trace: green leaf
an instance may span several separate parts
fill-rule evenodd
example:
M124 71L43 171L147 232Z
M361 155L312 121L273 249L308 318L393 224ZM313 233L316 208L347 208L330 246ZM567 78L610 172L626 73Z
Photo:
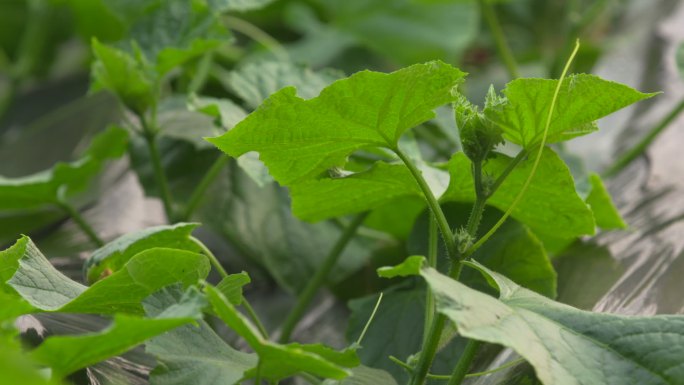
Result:
M206 302L199 292L195 289L190 291L179 304L163 312L154 318L142 318L119 314L115 316L113 323L110 327L100 332L90 334L74 336L61 336L49 337L37 348L31 352L31 357L37 361L50 367L55 378L62 378L78 369L83 368L124 352L142 343L152 337L198 319L202 317L202 308Z
M57 385L63 383L55 379L50 379L46 378L45 373L41 371L36 362L23 351L19 340L14 337L14 329L10 329L9 336L4 336L0 334L0 384L7 384L36 385ZM3 307L5 306L3 301Z
M589 204L593 213L597 226L604 229L623 229L627 228L627 224L625 223L617 209L614 205L610 196L599 175L594 173L589 175L589 180L591 184L591 191L586 199L587 204Z
M274 62L264 61L255 63L250 63L228 74L224 81L224 85L242 99L251 109L255 109L266 100L269 96L285 87L292 86L296 88L299 96L305 99L315 98L325 87L344 76L340 72L329 70L315 71L305 66L287 62Z
M19 295L33 306L38 311L110 314L121 312L132 314L142 314L142 308L140 303L142 299L165 286L179 282L186 286L192 285L207 277L210 267L207 258L203 255L183 250L159 248L148 249L137 254L120 270L90 287L84 286L68 278L54 268L29 239L26 243L17 269L8 283Z
M207 286L205 290L214 311L228 326L245 339L252 349L258 354L261 376L267 380L276 381L291 376L300 372L304 372L325 378L341 379L350 374L346 368L357 366L359 362L354 349L348 349L339 352L319 344L305 345L294 343L282 345L263 339L253 324L244 316L215 288ZM256 368L249 371L248 376L253 376L256 372Z
M604 80L594 75L578 74L568 76L562 83L548 131L546 143L551 143L568 140L577 136L584 135L597 130L595 121L633 103L652 97L658 93L642 93L622 84ZM503 92L506 98L499 103L484 110L485 116L500 127L504 133L504 138L525 148L530 149L541 143L553 96L558 81L546 79L516 79L509 83Z
M12 321L22 315L31 313L34 308L27 302L17 296L0 291L0 308L0 326L5 321Z
M430 4L422 4L412 0L375 1L355 0L338 1L334 0L319 0L315 2L322 7L325 15L331 22L322 31L314 31L312 38L331 35L325 30L332 29L338 35L344 36L343 41L348 39L400 64L407 65L437 58L449 62L455 62L476 36L479 24L476 4L469 2L441 2ZM333 40L330 44L340 44ZM445 40L445 36L452 37Z
M234 384L244 377L244 373L257 365L257 356L238 351L229 346L205 321L199 320L196 325L185 325L157 337L146 343L146 352L155 356L158 364L151 374L149 382L153 385L215 385ZM145 299L143 305L148 316L155 317L170 307L182 300L182 291L177 287L170 286Z
M211 199L199 211L198 218L226 239L244 255L248 256L265 267L281 287L291 292L299 292L323 260L327 252L337 240L344 229L341 225L331 222L309 223L298 220L291 212L286 190L275 183L268 183L261 188L232 161L225 169L207 195ZM373 250L386 245L373 238L359 234L347 245L334 269L335 273L329 277L328 284L335 284L347 278L367 263Z
M327 380L323 382L323 385L397 385L397 383L391 375L386 371L361 365L351 370L352 374L348 377L342 380Z
M141 114L148 110L156 101L158 93L158 87L155 75L150 72L141 58L133 56L126 52L100 43L96 38L92 40L92 49L96 60L92 63L91 74L92 80L91 91L108 90L117 96L125 106L136 113Z
M220 124L225 130L231 129L247 116L247 112L230 99L225 99L201 96L191 94L188 100L188 108L193 111L198 111L217 119Z
M58 163L50 169L29 176L14 178L7 178L0 176L0 210L17 209L26 209L40 207L47 204L56 204L59 200L59 194L70 196L86 188L92 178L98 174L106 160L120 157L125 153L128 140L128 134L124 129L116 127L111 127L96 136L82 158L69 163Z
M317 179L296 184L290 188L292 199L292 212L302 220L315 221L361 212L376 208L394 199L410 196L422 197L421 190L406 167L398 164L392 165L382 162L377 162L370 170L343 177Z
M196 223L178 223L174 225L157 226L126 234L118 238L93 252L84 264L84 271L89 283L93 283L121 269L132 257L145 250L159 247L184 250L198 253L202 250L195 242L190 239L191 233L200 225Z
M6 283L15 273L19 266L19 261L25 253L25 252L30 240L27 236L22 236L10 247L0 252L0 287L3 293L12 294L16 293L12 287L6 284Z
M592 212L576 193L573 179L566 165L552 150L547 148L543 151L540 163L535 175L525 194L512 212L512 217L528 226L537 234L552 234L557 237L569 238L594 233L595 225ZM448 189L442 197L441 201L457 201L474 202L475 195L471 173L471 163L463 153L456 153L448 164L451 180ZM488 203L503 211L508 209L526 181L531 170L534 160L528 158L520 163L509 175L490 199ZM493 178L498 177L513 160L505 155L493 153L494 157L487 161L483 168L485 173Z
M681 364L681 358L684 354L684 316L663 316L641 317L593 313L579 310L553 301L521 287L503 276L493 272L476 263L467 263L482 272L500 291L499 300L472 289L429 268L424 268L421 273L428 283L436 297L438 310L455 322L461 335L471 338L510 347L527 360L535 369L537 377L545 384L599 384L622 383L657 384L681 384L684 377L684 368Z
M351 153L364 147L396 147L399 138L404 131L434 117L433 109L454 100L453 88L461 82L464 75L461 71L441 62L431 62L405 68L389 74L365 71L334 83L322 91L318 97L308 100L297 97L294 88L286 88L274 94L265 101L263 105L230 131L222 136L208 139L223 151L235 157L250 151L257 151L275 179L282 184L289 185L314 177L331 167L343 165Z
M426 261L424 256L408 256L403 262L398 265L391 267L382 267L377 270L377 272L380 277L387 278L403 277L417 275L419 274L421 269Z
M216 289L220 291L232 305L238 306L241 304L244 298L242 288L251 282L249 275L245 271L235 274L231 274L222 279L216 286Z

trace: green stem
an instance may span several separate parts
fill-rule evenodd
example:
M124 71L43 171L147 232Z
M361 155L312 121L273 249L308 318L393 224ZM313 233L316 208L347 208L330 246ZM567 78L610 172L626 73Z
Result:
M283 324L282 333L279 339L280 344L289 342L291 335L300 319L304 314L314 297L327 278L330 272L336 264L340 256L359 228L369 213L358 214L343 232L338 240L314 275L309 281L304 289L299 295L296 303L288 315Z
M99 237L93 227L89 224L87 222L75 208L65 201L67 200L59 199L56 204L69 215L84 233L97 247L101 247L105 244L103 240Z
M428 239L428 265L433 268L436 268L437 264L438 239L437 224L434 214L431 212L429 216ZM429 333L429 326L432 324L435 312L435 305L434 296L429 288L426 292L426 300L423 335L423 344L426 343Z
M477 0L482 14L486 22L495 41L498 52L506 67L511 78L515 79L520 77L517 64L510 48L507 43L503 32L495 11L488 0Z
M684 111L684 97L670 112L665 118L660 121L646 136L633 147L620 156L618 160L606 171L602 174L606 177L613 177L621 171L637 158L642 155L655 139Z
M147 145L152 164L157 186L158 186L165 213L169 222L175 222L175 216L173 210L173 201L166 176L161 161L161 156L156 142L157 132L157 128L153 125L148 124L143 115L139 115L143 130L143 137Z
M509 175L527 155L528 151L524 149L521 149L514 159L508 165L504 171L499 175L495 181L490 187L487 193L487 198L491 197L494 193L501 185Z
M469 340L462 355L461 356L456 366L448 383L448 385L457 385L461 384L467 373L478 350L482 343L479 341L473 340Z
M261 376L262 362L260 358L257 364L255 378L254 384L257 385L261 385L262 381L261 380Z
M193 192L189 200L182 217L182 220L189 220L203 198L207 189L208 189L228 162L230 158L229 155L221 154L212 165L201 180Z
M208 78L213 62L213 52L206 52L201 58L197 65L196 72L192 78L188 86L188 93L195 93L201 90Z
M428 205L436 220L445 243L448 257L455 262L459 260L459 254L453 233L443 211L429 186L423 177L421 172L413 163L407 155L397 148L393 150L407 167L416 181L424 196Z
M188 238L197 245L205 256L207 256L210 262L222 278L226 278L229 275L213 252L201 241L193 236ZM242 304L248 314L249 318L253 321L262 336L267 339L269 334L258 316L255 312L251 305L243 295Z

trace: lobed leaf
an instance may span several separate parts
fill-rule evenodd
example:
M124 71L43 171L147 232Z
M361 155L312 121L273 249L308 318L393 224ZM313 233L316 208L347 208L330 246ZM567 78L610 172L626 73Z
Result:
M240 305L244 300L242 287L252 282L249 276L245 271L235 274L231 274L222 279L216 286L216 289L222 293L230 303L236 306Z
M107 278L87 287L73 281L55 269L36 247L31 240L26 237L17 242L19 249L12 250L12 256L21 251L21 258L7 285L32 306L32 312L46 311L57 312L111 314L117 313L142 314L142 308L140 304L142 299L165 286L179 282L186 286L192 285L207 277L210 267L207 258L203 255L183 250L158 248L148 249L131 258L124 267Z
M545 143L551 143L568 140L598 130L595 121L633 103L655 96L658 93L642 93L622 84L605 80L593 75L578 74L568 76L561 86ZM531 149L541 143L557 82L555 79L515 79L507 85L503 92L505 98L498 105L485 108L484 113L487 118L502 128L504 134L504 138L527 149Z
M543 151L541 160L534 177L525 194L512 212L512 217L528 226L537 234L552 234L557 237L569 238L594 233L595 225L592 212L577 194L572 177L566 165L552 150L547 148ZM451 179L448 189L441 198L442 201L475 201L475 195L471 173L471 163L463 153L456 153L448 163ZM515 168L487 202L503 211L508 209L521 189L527 179L532 167L534 159L525 159ZM483 167L484 172L493 178L499 177L513 159L497 153Z
M474 262L467 264L480 270L500 293L497 299L472 289L430 268L423 268L420 274L424 277L435 294L438 310L455 322L461 335L471 338L510 347L527 360L535 369L537 377L545 384L620 384L624 383L655 384L683 384L684 368L681 359L684 354L684 316L661 316L643 317L593 313L576 309L553 301L521 287L509 279Z
M289 185L315 177L330 167L341 166L352 152L364 147L396 147L399 138L404 131L434 117L433 109L454 100L453 88L462 81L464 75L461 71L441 62L431 62L405 68L389 74L364 71L334 83L322 91L318 97L308 100L297 97L293 88L286 88L272 95L254 112L229 132L219 137L207 139L220 149L232 156L237 157L249 151L257 151L275 179L282 184Z

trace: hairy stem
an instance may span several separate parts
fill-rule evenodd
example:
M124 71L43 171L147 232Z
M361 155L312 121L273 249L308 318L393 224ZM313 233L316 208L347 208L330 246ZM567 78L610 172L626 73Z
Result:
M203 198L207 190L228 162L230 158L229 155L221 154L212 165L201 180L193 192L183 213L182 220L189 220Z
M510 77L513 79L520 77L517 64L510 48L507 43L499 21L495 11L488 0L478 0L479 7L484 18L496 43L497 50L506 67Z
M452 261L458 261L459 257L457 247L453 233L443 212L438 202L426 181L423 177L421 172L413 163L408 156L398 149L393 150L407 167L416 181L424 196L428 205L436 220L445 243L448 256Z
M282 332L278 342L282 343L287 343L290 339L291 335L297 324L304 314L314 297L325 281L338 260L340 256L359 228L369 213L365 212L357 215L340 236L340 237L314 275L309 281L304 289L299 295L296 303L283 323Z
M633 147L620 156L618 160L606 171L602 174L606 177L613 177L621 171L637 158L642 155L654 140L680 115L684 110L684 98L678 102L678 103L648 134Z
M141 113L140 119L143 130L143 137L147 145L157 185L163 205L167 220L172 223L175 222L175 215L173 209L173 200L166 176L161 161L161 156L156 142L158 129L154 123L152 124L148 123Z
M448 385L457 385L461 384L467 373L478 350L482 343L479 341L473 340L469 340L462 355L461 356L454 370L448 383Z
M210 262L222 278L226 278L229 275L223 267L218 259L206 245L198 239L191 235L189 239L197 245L205 256L207 256ZM251 305L243 295L242 300L242 304L249 317L256 326L260 333L264 338L268 338L268 333L266 329L258 316L255 312Z
M70 216L83 232L90 240L93 243L98 247L102 247L105 243L97 234L93 227L89 224L73 206L69 204L66 200L60 199L57 203L58 206Z
M464 376L466 378L473 378L488 375L520 364L526 361L523 358L511 361L505 364L493 369L480 372L469 373ZM428 374L427 378L437 380L449 380L453 377L451 374L447 375L432 374Z

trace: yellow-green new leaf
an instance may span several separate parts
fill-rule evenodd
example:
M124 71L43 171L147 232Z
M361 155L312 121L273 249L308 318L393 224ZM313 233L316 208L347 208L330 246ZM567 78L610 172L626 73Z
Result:
M418 64L388 74L368 71L362 71L350 77L336 82L324 89L318 97L307 100L297 97L294 88L285 88L269 97L259 108L226 134L208 140L233 157L237 157L249 151L257 151L275 179L283 185L289 185L318 176L322 172L332 167L343 165L350 154L356 150L366 147L396 147L399 138L403 132L434 117L433 109L455 100L454 87L462 81L465 73L444 63L436 61L424 64Z
M602 79L594 75L578 74L568 76L561 86L549 128L546 143L552 143L568 140L577 136L584 135L597 130L595 121L629 105L656 95L658 93L642 93L622 84ZM484 109L485 117L501 127L507 140L529 149L541 143L556 86L558 80L528 78L514 80L507 85L503 92L506 97L501 104Z

